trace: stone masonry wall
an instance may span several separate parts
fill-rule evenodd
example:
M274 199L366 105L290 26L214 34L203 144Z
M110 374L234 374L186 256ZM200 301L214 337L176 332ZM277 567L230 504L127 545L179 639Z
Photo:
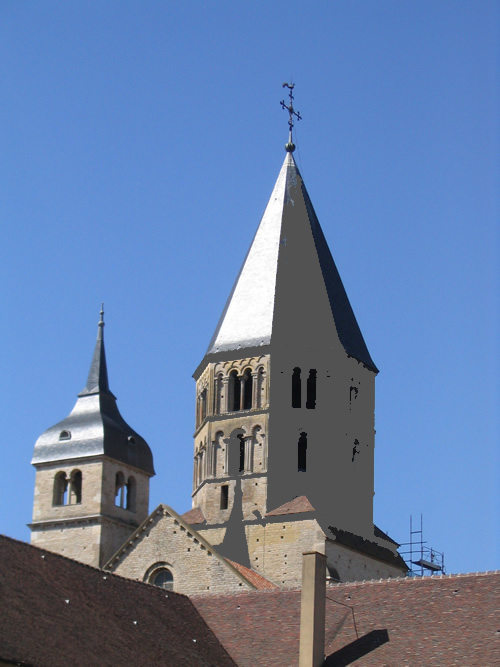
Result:
M164 509L160 507L137 534L133 544L124 549L108 566L111 571L122 576L147 582L158 568L165 567L172 571L174 591L188 595L226 593L252 589L226 562L205 546L194 531L190 531Z

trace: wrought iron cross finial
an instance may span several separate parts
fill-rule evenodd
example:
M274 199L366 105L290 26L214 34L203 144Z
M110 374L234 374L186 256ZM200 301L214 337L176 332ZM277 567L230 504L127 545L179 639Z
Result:
M288 122L289 128L289 138L288 142L285 146L287 152L292 152L295 150L295 146L292 140L292 132L294 124L294 115L297 119L297 121L302 119L300 112L295 111L293 107L293 101L294 97L293 95L294 83L289 84L285 82L282 84L283 88L288 88L290 101L288 106L283 99L280 103L282 108L288 110L289 114L289 118Z

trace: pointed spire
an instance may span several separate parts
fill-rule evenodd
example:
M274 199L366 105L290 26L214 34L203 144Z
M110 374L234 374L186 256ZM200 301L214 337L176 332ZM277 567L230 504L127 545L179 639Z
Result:
M100 318L98 324L98 328L97 339L90 368L86 386L79 395L80 396L98 393L111 393L109 387L106 361L103 335L104 321L104 304L101 303Z
M326 294L338 337L347 354L355 358L377 373L376 367L370 356L314 209L291 151L288 151L269 201L260 224L229 297L207 351L207 355L233 350L264 347L277 340L277 316L280 305L292 302L298 307L298 300L304 298L304 305L312 303L306 293L303 278L295 291L287 281L279 281L280 268L285 266L304 267L305 256L311 257L307 275L319 277L316 282L310 284L310 294Z

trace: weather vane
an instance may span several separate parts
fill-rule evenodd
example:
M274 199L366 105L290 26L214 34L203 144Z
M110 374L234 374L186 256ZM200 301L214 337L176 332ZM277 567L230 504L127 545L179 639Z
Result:
M289 138L288 142L285 146L287 152L292 152L295 150L295 146L292 140L292 132L294 124L294 115L298 121L302 119L300 112L295 111L293 107L293 91L295 84L289 84L285 82L282 84L283 88L288 88L290 101L288 106L283 99L280 103L282 108L288 110L289 114L289 118L288 122L289 128Z

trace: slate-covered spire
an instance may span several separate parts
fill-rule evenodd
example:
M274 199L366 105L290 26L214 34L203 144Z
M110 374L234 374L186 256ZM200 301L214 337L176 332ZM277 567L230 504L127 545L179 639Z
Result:
M146 441L125 422L118 409L115 396L111 393L109 386L103 337L104 313L101 308L97 339L86 386L78 395L78 399L71 413L63 420L45 431L37 440L32 461L34 465L61 460L70 460L103 455L115 460L134 466L150 475L154 474L153 459L151 451Z
M362 335L334 261L301 176L291 151L287 149L287 153L266 209L249 250L234 284L202 364L208 361L207 356L229 351L254 348L273 347L273 342L280 343L276 338L276 314L281 304L294 300L300 313L300 303L309 304L326 289L327 298L339 340L347 354L355 358L373 371L377 372ZM286 281L279 281L281 265L292 265L299 274L304 271L318 277L307 293L293 287ZM311 320L310 330L314 331L315 322Z
M86 386L78 396L83 396L98 393L110 393L106 361L103 330L104 326L104 315L103 304L101 304L100 319L98 325L97 339L87 381Z

